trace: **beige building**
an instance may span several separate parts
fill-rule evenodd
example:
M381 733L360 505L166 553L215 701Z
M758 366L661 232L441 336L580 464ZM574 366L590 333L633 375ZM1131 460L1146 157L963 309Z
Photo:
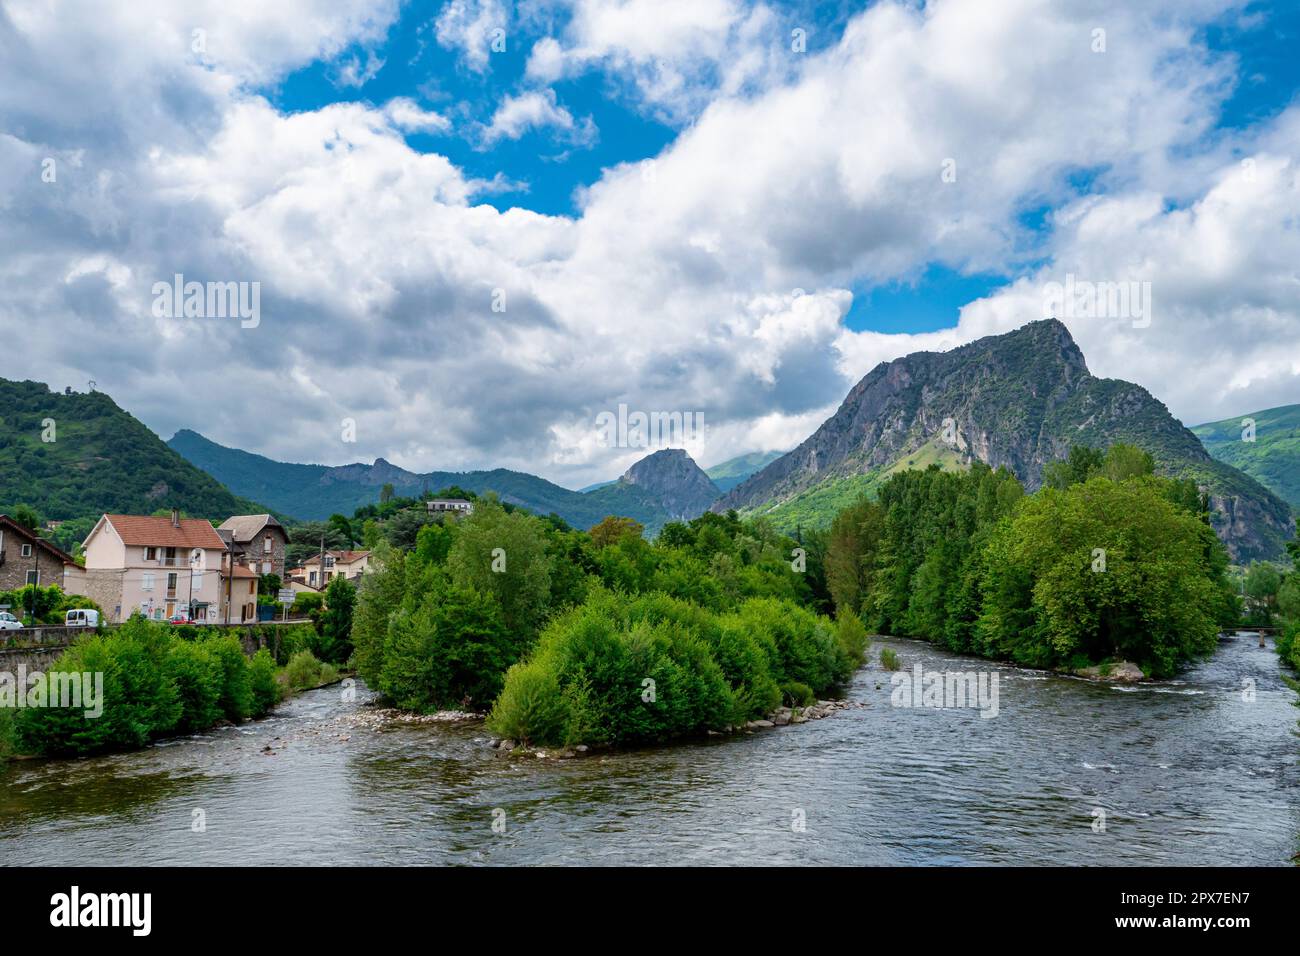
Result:
M84 541L85 570L68 569L64 582L67 592L86 595L99 604L108 622L121 622L137 612L157 621L179 616L210 624L223 620L223 560L227 546L207 520L182 518L175 511L169 518L104 514ZM256 616L256 581L254 577L253 612Z
M291 578L302 582L314 588L324 588L334 577L342 577L355 581L368 569L370 551L333 550L324 552L324 572L321 571L321 558L319 554L304 562L301 567L293 570L290 574Z

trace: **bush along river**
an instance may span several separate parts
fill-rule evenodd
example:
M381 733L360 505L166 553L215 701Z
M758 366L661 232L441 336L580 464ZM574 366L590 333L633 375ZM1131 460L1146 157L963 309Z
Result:
M1223 638L1216 653L1172 680L1117 685L995 664L908 640L880 639L845 693L853 705L807 723L626 752L596 751L561 761L495 750L481 721L386 720L365 687L325 687L296 697L263 720L160 743L140 752L74 760L23 760L0 772L0 858L6 865L209 864L293 865L432 864L778 864L1288 865L1298 848L1300 801L1295 695L1282 681L1276 654L1249 634ZM985 675L968 706L898 706L918 664L923 671ZM883 647L900 657L897 681L878 662Z

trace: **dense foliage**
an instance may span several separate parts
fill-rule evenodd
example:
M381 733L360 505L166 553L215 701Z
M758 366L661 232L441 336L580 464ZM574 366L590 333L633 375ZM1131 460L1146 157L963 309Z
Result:
M1083 448L1047 470L1049 485L1028 498L1012 474L977 464L964 474L937 469L899 473L881 486L877 501L861 501L842 513L832 525L826 559L827 582L838 609L858 613L879 632L937 640L954 650L1047 667L1077 667L1110 660L1132 659L1150 674L1167 674L1182 661L1211 651L1220 623L1235 622L1239 611L1226 575L1227 556L1208 523L1204 502L1192 483L1154 477L1151 457L1132 446L1114 445L1105 455Z
M261 649L250 662L236 638L210 630L190 640L169 626L135 617L109 634L87 635L67 650L40 680L47 694L53 674L103 674L103 711L99 716L89 716L82 708L46 707L20 709L15 713L16 737L22 749L34 753L74 755L140 747L165 735L203 730L222 720L237 722L266 713L280 698L271 653Z
M707 514L689 523L668 523L654 543L646 541L637 521L608 517L589 534L575 530L556 517L544 519L509 509L490 498L480 499L472 516L421 527L413 549L404 552L381 540L362 584L353 627L354 665L368 683L404 707L420 710L454 707L489 708L502 691L508 669L529 654L543 631L551 635L567 621L592 620L639 596L677 602L675 607L692 609L695 622L739 611L749 599L769 599L780 603L751 606L730 625L734 630L764 612L793 621L818 618L804 606L822 606L827 600L818 550L778 535L763 522L742 522L734 515ZM731 674L718 685L726 706L673 712L669 725L652 723L651 735L666 736L698 729L701 712L736 720L735 694L752 703L741 710L779 704L783 683L801 683L824 690L834 681L822 671L798 672L787 678L784 666L753 665L765 676L755 685L730 683ZM651 649L636 660L710 660L727 671L708 639L698 646L662 629L691 629L697 625L637 619L628 626L647 636ZM618 670L623 641L610 639L599 646L612 657L602 663L602 675ZM595 732L622 741L641 738L635 728L604 728ZM555 676L561 694L579 694L568 671ZM521 684L509 692L515 701L529 697ZM553 727L536 739L554 739Z
M86 596L66 594L58 585L43 587L36 585L26 585L21 588L11 591L0 591L0 605L7 605L12 613L29 625L40 625L55 626L64 624L66 610L82 608L101 610L93 600Z
M152 432L103 393L51 392L43 383L0 380L0 513L9 512L21 503L31 506L45 519L83 519L106 512L144 514L173 507L204 517L261 512L267 510L230 492L220 482L181 457Z

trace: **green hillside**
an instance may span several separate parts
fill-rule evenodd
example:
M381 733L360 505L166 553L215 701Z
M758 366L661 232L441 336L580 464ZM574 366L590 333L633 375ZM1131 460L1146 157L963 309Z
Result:
M727 460L704 470L720 491L727 492L776 459L781 457L784 452L753 452Z
M163 509L178 508L190 516L223 519L233 514L266 512L267 508L237 495L168 447L157 435L102 393L58 393L39 382L16 382L0 379L0 512L11 511L21 503L34 508L42 518L61 520L92 517L105 512L148 514Z
M1214 458L1246 473L1288 502L1293 508L1300 509L1300 403L1251 413L1229 419L1195 426L1191 430ZM1244 419L1253 419L1255 423L1254 441L1244 440Z
M504 501L543 515L554 512L576 527L588 528L610 515L633 517L654 534L667 520L667 514L651 495L621 480L607 484L587 493L567 489L537 476L505 469L462 472L441 471L422 474L407 471L380 459L372 465L356 464L337 467L279 462L266 457L219 445L192 431L182 430L169 441L170 447L198 467L243 494L254 496L285 515L301 520L321 520L335 513L350 515L359 507L377 502L384 484L391 484L398 496L417 497L424 492L455 486L480 494L495 493Z
M819 528L828 526L837 514L863 496L874 497L876 491L892 474L909 469L923 470L933 464L937 464L947 471L969 467L962 457L940 442L932 440L889 466L862 474L838 478L818 485L768 509L754 509L743 512L746 517L766 516L780 532L792 533L799 528Z

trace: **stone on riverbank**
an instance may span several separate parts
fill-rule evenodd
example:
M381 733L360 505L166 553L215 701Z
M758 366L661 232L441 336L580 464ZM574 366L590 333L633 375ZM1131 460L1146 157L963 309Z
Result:
M1107 665L1097 665L1076 670L1072 673L1076 676L1107 682L1131 683L1144 680L1145 676L1140 668L1132 662L1123 661Z

